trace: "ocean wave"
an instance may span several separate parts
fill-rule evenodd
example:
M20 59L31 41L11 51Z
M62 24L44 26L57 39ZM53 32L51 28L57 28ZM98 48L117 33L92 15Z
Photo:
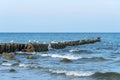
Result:
M82 52L86 52L89 53L87 52L93 53L91 51L85 50L80 50L76 49L72 49L68 51L71 53L77 53Z
M18 63L3 63L0 65L5 66L15 66L20 64Z
M20 52L15 52L16 54L21 55L32 55L37 53L33 52L24 52L18 51Z
M56 74L63 74L67 76L72 76L81 77L85 76L83 77L87 76L90 76L94 74L94 72L86 71L87 72L81 71L69 71L59 70L55 70L49 69L49 72Z
M65 58L75 60L83 58L80 56L69 55L65 55L53 54L40 54L41 56L46 57L59 58Z
M5 66L12 66L12 64L10 63L3 63L0 65Z
M109 77L107 78L111 77L118 78L119 77L120 79L120 73L114 72L104 72L106 73L99 72L85 71L71 71L59 70L55 70L49 69L49 72L55 74L60 74L68 76L82 77L89 77L87 76L96 77Z
M23 64L19 64L19 67L24 68L36 68L34 69L39 68L41 67L37 65L25 64L21 63Z
M93 60L97 61L95 60L103 61L108 60L106 58L102 57L86 57L88 58L84 57L81 59L86 59Z
M73 53L77 53L82 51L80 50L69 50L69 52Z
M79 56L70 55L66 55L54 54L40 54L40 56L46 57L59 58L66 58L72 60L85 59L98 60L107 60L105 58L101 57L91 57Z

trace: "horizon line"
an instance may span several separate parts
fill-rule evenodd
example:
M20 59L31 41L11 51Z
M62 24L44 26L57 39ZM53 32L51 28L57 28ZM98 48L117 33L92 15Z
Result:
M92 31L94 32L0 32L1 33L120 33L120 32L96 32Z

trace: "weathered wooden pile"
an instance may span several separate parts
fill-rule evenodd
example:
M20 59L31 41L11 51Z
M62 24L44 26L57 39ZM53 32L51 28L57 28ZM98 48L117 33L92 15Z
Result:
M22 51L25 52L37 52L48 51L48 48L49 44L32 43L24 44L18 43L0 43L0 53L7 52L9 53L10 52ZM50 43L51 47L51 48L56 49L60 49L64 48L68 46L73 46L87 44L98 42L99 42L102 40L99 38L95 39L82 40L72 41L64 42Z

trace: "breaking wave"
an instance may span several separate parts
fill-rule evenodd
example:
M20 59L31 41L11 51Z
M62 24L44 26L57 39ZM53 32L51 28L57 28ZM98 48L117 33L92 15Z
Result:
M91 53L93 52L86 50L82 50L74 49L76 50L72 49L68 51L71 53L77 53L82 52L86 52L89 53L87 52Z
M20 52L14 52L18 55L32 55L37 53L35 52L24 52L18 51Z
M80 50L69 50L69 52L73 53L77 53L82 51Z
M50 72L54 74L62 74L68 76L82 77L89 77L87 76L96 77L109 77L120 78L120 73L114 72L104 72L106 73L99 72L85 71L71 71L59 70L55 70L49 69L49 73Z
M94 74L94 72L85 71L87 72L81 71L69 71L59 70L55 70L49 69L49 72L56 74L63 74L67 76L76 76L81 77L86 76L90 76Z
M3 63L0 65L5 66L12 66L12 64L10 63Z
M65 55L53 54L40 54L41 56L46 57L59 58L65 58L75 60L83 58L80 56L69 55Z
M41 67L37 65L25 64L19 64L19 67L24 68L35 68L36 69Z
M20 64L18 63L3 63L0 65L5 66L15 66Z
M40 54L40 56L46 57L59 58L66 58L72 60L84 59L88 59L99 60L107 60L105 58L101 57L88 57L80 56L70 55L66 55L54 54Z

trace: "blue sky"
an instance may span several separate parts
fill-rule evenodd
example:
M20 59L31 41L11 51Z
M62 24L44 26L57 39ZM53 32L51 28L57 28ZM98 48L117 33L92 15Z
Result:
M0 32L120 32L120 0L0 0Z

